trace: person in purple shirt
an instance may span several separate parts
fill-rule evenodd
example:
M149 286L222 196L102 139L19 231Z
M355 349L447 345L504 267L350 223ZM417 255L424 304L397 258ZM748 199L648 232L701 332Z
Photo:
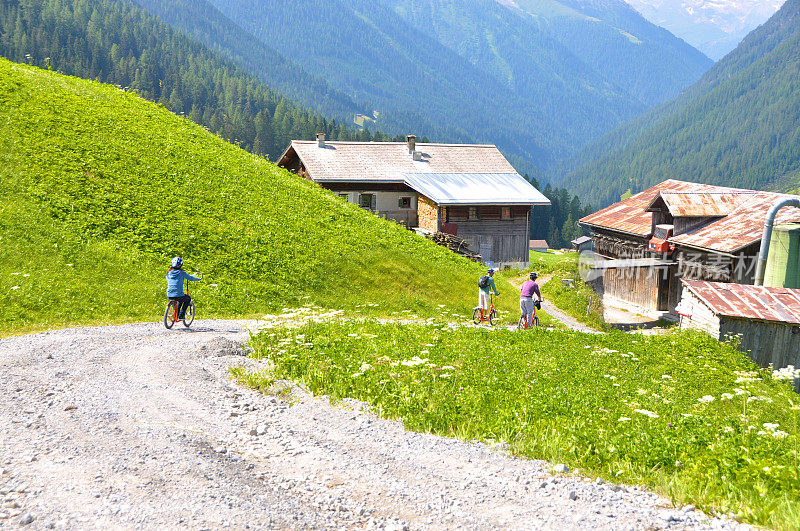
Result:
M171 262L171 266L166 275L167 285L167 295L169 299L174 299L180 304L179 311L179 319L183 319L185 312L191 301L191 297L184 291L184 280L197 281L202 279L188 274L182 269L183 265L183 260L179 257L174 257Z
M521 316L526 317L526 326L531 326L533 322L533 316L535 313L535 304L533 298L534 293L537 297L537 301L543 300L538 285L535 281L538 277L537 273L534 272L530 273L530 279L524 282L521 289L520 302Z

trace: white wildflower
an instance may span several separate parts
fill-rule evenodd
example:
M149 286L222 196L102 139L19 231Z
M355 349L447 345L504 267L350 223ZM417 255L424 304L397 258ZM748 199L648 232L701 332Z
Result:
M411 360L404 360L400 362L401 365L409 367L420 365L424 364L428 362L428 359L422 359L417 356L413 356Z
M637 388L637 392L640 396L641 395L647 394L647 390L639 388L638 390Z
M761 430L757 432L757 435L762 436L767 435L767 432L762 430Z
M447 365L441 367L441 370L447 370L454 371L455 369L455 367Z
M744 390L737 388L735 389L734 390L734 394L738 396L747 394L748 395L750 394L749 391Z
M670 375L666 375L666 374L661 376L662 380L672 380L672 376Z
M723 429L724 432L729 433L735 432L733 428L729 426L725 426Z
M772 399L768 397L760 396L751 396L747 398L747 402L761 402L772 403Z
M710 395L705 395L697 400L700 402L705 403L709 403L714 401L715 399L715 397Z
M351 333L347 335L350 337L359 337L359 334L355 333Z
M620 417L618 420L618 422L626 422L631 420L630 418L626 417Z
M777 439L782 439L787 438L789 434L786 432L779 430L774 430L776 431L772 432L772 436Z
M23 274L23 277L30 277L30 274Z
M9 289L13 290L17 290L20 289L20 286L16 285L17 286L13 286Z
M604 377L609 379L614 380L616 379L616 376L612 376L612 375L605 374Z
M647 410L641 409L635 409L634 411L643 415L653 418L659 418L659 415L653 412Z
M367 372L365 371L373 370L373 365L372 367L369 363L363 362L360 368L361 373L362 372Z
M795 369L795 365L788 365L787 367L777 370L773 371L773 378L780 380L793 380L800 379L800 369Z
M734 395L730 393L723 393L721 396L721 400L730 400L734 398Z
M615 387L620 387L620 384L618 383L613 383L612 386Z
M429 352L428 350L424 350L419 353L421 354L428 354Z
M452 377L452 374L447 373L445 374L440 374L439 377L442 378L447 379Z
M356 378L363 375L363 373L362 372L358 372L351 375L351 378Z
M777 423L763 423L762 426L766 429L772 431L776 430L779 426L779 424Z

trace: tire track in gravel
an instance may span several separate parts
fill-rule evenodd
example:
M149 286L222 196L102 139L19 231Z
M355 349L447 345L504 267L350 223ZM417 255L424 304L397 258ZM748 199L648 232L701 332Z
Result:
M507 457L502 448L405 431L401 422L378 419L355 401L346 400L334 406L289 384L293 399L288 401L241 388L227 377L231 365L259 368L259 362L241 355L251 321L202 321L191 330L166 330L156 323L73 329L0 339L0 499L0 526L25 524L35 528L306 528L521 528L739 529L747 526L707 517L694 510L675 510L664 500L639 488L604 484L565 474L551 475L551 463Z

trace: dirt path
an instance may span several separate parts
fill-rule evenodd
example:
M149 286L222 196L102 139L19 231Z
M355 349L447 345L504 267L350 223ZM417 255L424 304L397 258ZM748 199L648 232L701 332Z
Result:
M640 489L590 482L566 474L552 476L550 463L510 458L500 448L404 431L401 423L382 420L360 410L359 403L349 402L335 406L296 390L294 403L240 388L227 377L231 365L258 367L258 362L245 357L241 345L248 337L245 321L200 321L193 330L168 330L156 323L64 330L0 340L0 501L0 527L26 525L35 528L302 528L530 528L615 528L638 529L683 528L740 528L736 523L709 519L696 511L671 509L666 501Z
M544 299L542 303L542 309L548 314L560 321L572 330L589 333L604 333L580 322L559 309L548 300ZM521 277L516 279L509 279L509 282L518 289L521 289L523 283L528 277ZM553 275L543 275L537 279L541 288L553 278Z

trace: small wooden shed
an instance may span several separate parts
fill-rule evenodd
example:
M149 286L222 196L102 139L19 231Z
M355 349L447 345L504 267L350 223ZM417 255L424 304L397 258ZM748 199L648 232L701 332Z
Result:
M714 338L722 340L738 335L740 339L740 349L746 352L762 367L772 366L778 370L789 365L800 366L800 289L794 289L692 280L682 280L683 286L682 298L676 310L680 317L681 328L699 329L708 333Z
M547 252L549 248L548 242L545 240L537 239L533 239L529 241L529 250L532 251L543 252Z

